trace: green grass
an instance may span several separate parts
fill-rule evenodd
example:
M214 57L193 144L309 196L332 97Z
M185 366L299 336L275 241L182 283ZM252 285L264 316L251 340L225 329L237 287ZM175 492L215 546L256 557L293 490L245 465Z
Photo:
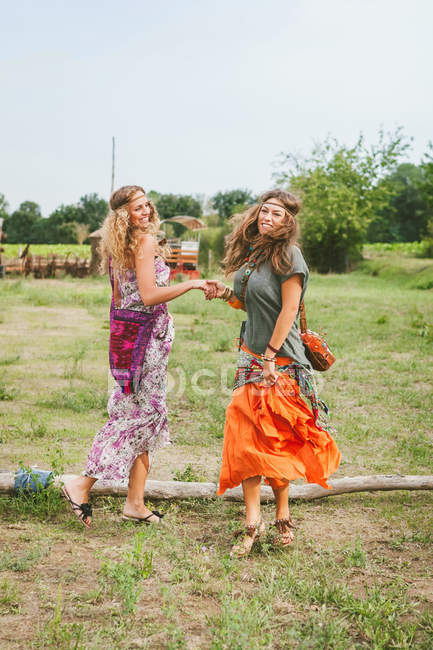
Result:
M386 243L380 243L366 244L363 249L363 253L368 256L375 255L392 255L400 257L417 258L431 258L432 256L431 252L433 242L431 238L420 241L410 242Z
M358 272L364 273L381 279L405 288L414 289L429 290L433 288L433 259L430 258L418 259L412 256L405 257L401 254L397 252L388 253L380 248L374 249L367 247L366 251L367 259L358 265ZM372 247L377 245L369 245Z
M140 532L135 535L133 549L124 553L124 559L114 561L109 558L104 558L101 565L100 572L100 589L106 592L110 598L122 599L122 610L123 614L128 615L134 611L143 588L142 581L150 576L152 569L152 553L145 551L143 547L146 539L144 533Z
M30 252L37 257L37 255L46 256L51 255L64 256L68 255L72 258L78 257L88 259L91 255L91 246L86 244L81 245L75 244L30 244ZM18 257L20 251L24 250L26 244L3 244L4 252L4 256L8 259L10 259Z
M240 648L330 648L431 648L433 636L431 567L433 562L431 520L433 496L430 492L355 494L311 502L294 502L291 511L297 525L295 544L285 551L274 548L272 527L246 560L230 560L229 551L244 515L243 505L214 499L147 504L165 512L164 525L138 528L121 522L122 499L93 497L94 523L90 532L75 518L55 487L42 492L0 497L1 542L0 553L0 646L39 648ZM323 331L338 359L330 371L317 377L321 396L329 403L343 460L336 477L384 473L430 474L432 453L433 307L432 289L416 288L430 276L430 261L380 254L350 275L312 276L306 304L310 328ZM107 321L110 292L106 278L77 280L0 280L0 336L9 342L0 355L0 393L13 397L0 402L0 450L3 468L13 470L22 464L55 469L58 473L82 471L93 436L106 419L107 379ZM155 455L151 478L166 480L217 480L226 407L230 399L236 355L235 341L243 315L219 301L207 304L200 292L192 292L169 304L176 324L176 337L170 357L168 402L171 434L176 443ZM275 518L271 504L262 509L268 524Z
M15 614L19 613L21 599L18 587L13 583L7 579L0 580L0 615Z

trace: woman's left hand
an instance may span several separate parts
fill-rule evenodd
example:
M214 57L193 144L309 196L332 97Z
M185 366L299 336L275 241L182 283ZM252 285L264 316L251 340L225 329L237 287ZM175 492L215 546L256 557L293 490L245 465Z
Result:
M202 290L205 294L206 299L210 299L215 296L214 295L215 291L213 287L214 286L209 286L208 282L205 280L198 279L196 280L192 280L191 283L191 288L193 289L197 289Z
M274 385L278 379L278 375L275 369L275 361L269 362L271 361L263 361L263 377L265 385L270 386Z

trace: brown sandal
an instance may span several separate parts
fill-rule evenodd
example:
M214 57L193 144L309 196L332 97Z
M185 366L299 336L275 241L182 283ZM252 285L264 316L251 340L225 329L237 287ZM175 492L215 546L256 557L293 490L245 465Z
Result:
M276 529L277 533L274 539L274 543L276 546L283 547L290 545L294 540L294 534L293 529L296 528L290 516L288 518L280 519L275 520L274 525Z
M234 535L242 535L242 538L231 548L230 557L236 557L240 558L248 555L255 541L263 535L265 531L265 523L261 520L254 524L246 526L244 530L239 531Z

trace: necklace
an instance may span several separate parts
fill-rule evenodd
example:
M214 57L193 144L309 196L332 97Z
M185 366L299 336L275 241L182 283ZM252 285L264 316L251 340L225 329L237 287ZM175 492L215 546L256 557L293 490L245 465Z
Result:
M248 281L250 277L256 266L257 261L259 256L259 252L252 258L253 247L250 245L248 254L244 261L247 265L247 266L241 281L241 285L242 287L240 300L243 302L245 301L245 297L247 286Z

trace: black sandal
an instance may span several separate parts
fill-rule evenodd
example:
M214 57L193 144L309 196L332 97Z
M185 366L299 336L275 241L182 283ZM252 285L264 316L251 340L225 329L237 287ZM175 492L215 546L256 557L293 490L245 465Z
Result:
M240 558L248 555L255 541L264 535L265 531L265 524L261 519L254 524L245 526L245 529L234 533L235 537L242 536L239 542L233 546L230 552L230 557L233 558L235 557Z
M82 522L85 527L90 528L91 524L86 522L85 520L92 517L92 508L89 503L78 504L71 499L67 491L65 486L62 486L62 492L64 496L70 504L72 510L77 518Z
M293 531L296 527L290 515L288 518L280 519L275 520L274 525L276 529L276 534L274 540L274 545L280 547L284 547L288 546L292 544L294 540L294 533Z
M164 516L164 514L156 510L152 510L151 514L146 517L137 517L125 515L122 515L122 521L131 521L135 523L141 524L145 524L149 525L156 522L149 521L151 517L154 516L158 517L158 525L160 524Z

